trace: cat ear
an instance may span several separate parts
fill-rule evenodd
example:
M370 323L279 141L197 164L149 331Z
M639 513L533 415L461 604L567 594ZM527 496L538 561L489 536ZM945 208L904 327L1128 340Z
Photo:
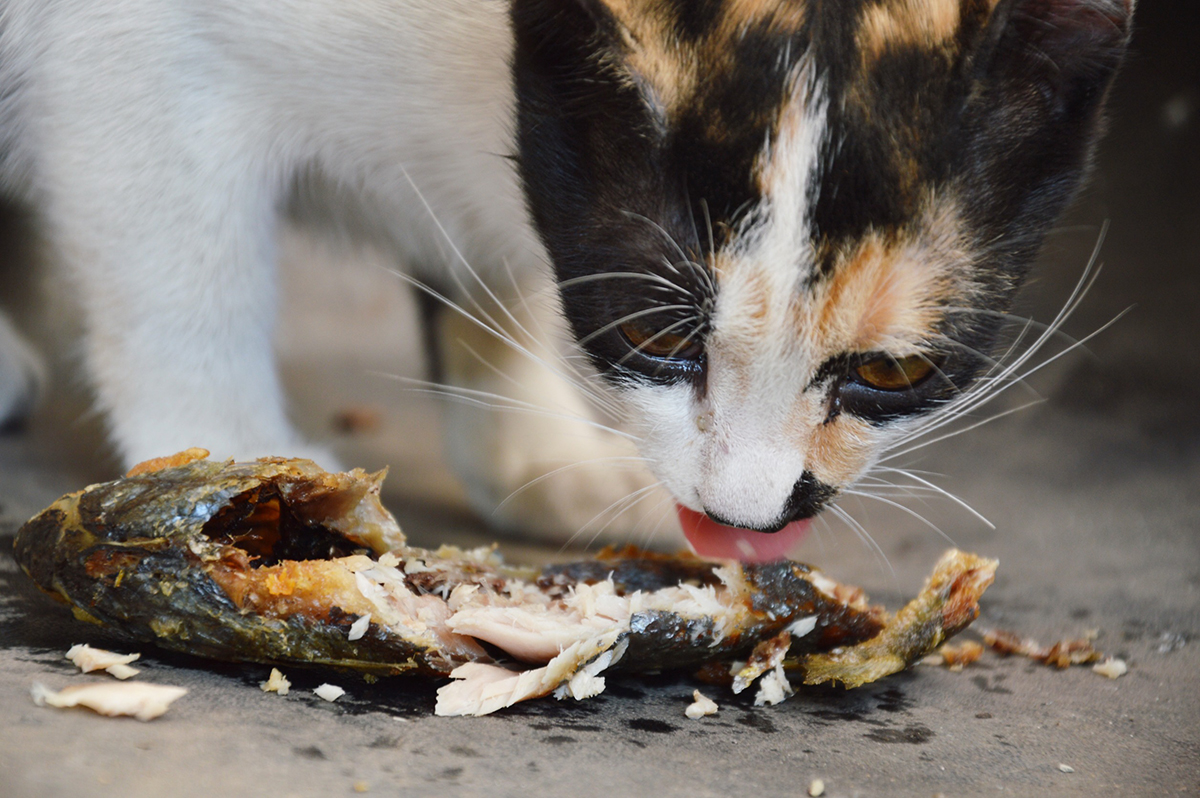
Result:
M988 68L992 76L1010 84L1037 88L1049 105L1048 110L1070 116L1099 108L1109 80L1119 65L1128 42L1135 0L1000 0L991 21L995 51Z

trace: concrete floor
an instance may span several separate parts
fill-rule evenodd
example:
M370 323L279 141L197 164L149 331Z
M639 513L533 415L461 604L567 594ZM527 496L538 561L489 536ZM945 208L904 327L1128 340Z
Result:
M1200 795L1200 393L1200 94L1200 61L1193 43L1200 16L1188 3L1144 0L1131 58L1112 99L1113 124L1092 185L1054 237L1023 310L1035 319L1050 320L1078 278L1104 219L1112 222L1102 253L1105 270L1066 331L1080 338L1129 308L1113 327L1031 380L1046 402L915 454L911 460L995 523L991 529L946 500L911 504L963 548L1000 558L999 577L985 597L981 625L1001 626L1047 640L1099 629L1098 647L1129 661L1130 674L1113 682L1080 667L1063 672L989 655L960 674L926 666L856 691L804 689L783 705L763 710L715 689L720 714L694 722L682 714L695 685L685 673L614 681L603 695L580 704L540 700L482 719L432 718L433 685L398 679L370 685L349 675L291 672L297 689L283 698L257 690L267 668L222 664L143 650L144 678L191 689L165 717L148 724L34 707L27 691L35 679L56 688L82 679L62 657L71 642L124 647L39 595L11 561L8 543L20 522L61 494L116 472L81 394L65 378L28 428L0 439L0 796L269 795L321 796L354 794L356 784L382 796L437 791L453 795L799 795L817 777L832 795ZM435 406L365 372L417 372L412 336L392 323L406 297L373 281L368 255L327 284L290 296L284 361L301 422L311 433L327 435L349 463L397 465L388 500L415 541L492 539L467 510L438 453ZM844 506L871 532L881 554L832 521L797 553L894 606L916 590L947 540L899 509L850 502ZM330 416L350 404L374 406L383 419L372 435L337 438L328 432ZM329 342L346 319L328 311L341 302L376 341L350 357ZM314 267L310 243L295 235L288 248L296 271ZM17 219L0 236L11 261L26 259ZM503 549L514 562L566 554L508 542ZM47 342L62 331L43 310L25 322ZM334 705L318 700L309 690L327 679L349 691ZM0 299L14 300L23 289L9 274Z

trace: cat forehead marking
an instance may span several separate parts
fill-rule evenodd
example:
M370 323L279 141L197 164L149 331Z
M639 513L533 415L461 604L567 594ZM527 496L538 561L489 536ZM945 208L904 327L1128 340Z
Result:
M961 0L881 0L864 7L858 22L858 44L864 63L871 64L889 50L897 50L911 48L930 49L953 48L955 37L963 22L964 4L968 15L989 16L1000 0L975 0L965 3Z
M778 310L787 307L798 289L809 279L815 267L808 221L821 149L827 133L826 118L827 102L822 84L812 77L812 64L805 59L796 67L789 82L788 98L780 109L775 127L756 159L753 172L760 199L737 223L737 229L721 252L714 254L714 273L721 290L758 298L754 302L761 307L769 298ZM755 312L760 318L766 315L765 309Z
M715 70L732 70L738 67L731 45L751 31L785 36L799 31L805 20L805 3L794 0L715 0L702 4L676 0L601 0L616 19L625 47L623 67L666 119L672 118L701 87L703 74Z
M801 313L795 321L801 329L815 328L821 348L831 356L845 352L885 351L899 357L914 353L936 335L945 306L965 302L971 292L966 265L973 259L968 236L956 202L948 196L930 195L925 202L925 209L913 225L889 235L873 232L838 257L832 270L811 287L812 313Z
M815 280L804 280L810 258L799 253L786 261L762 259L771 252L760 247L719 255L715 273L721 285L719 330L741 351L735 361L752 362L762 346L761 338L791 340L808 354L806 367L813 368L825 359L849 352L885 351L897 356L912 355L936 336L945 306L967 302L972 292L964 265L973 258L956 202L946 197L929 197L926 210L912 227L892 234L871 233L835 257L835 267Z
M885 0L865 7L859 22L859 45L864 59L875 60L888 49L912 46L938 46L953 37L960 23L960 0Z

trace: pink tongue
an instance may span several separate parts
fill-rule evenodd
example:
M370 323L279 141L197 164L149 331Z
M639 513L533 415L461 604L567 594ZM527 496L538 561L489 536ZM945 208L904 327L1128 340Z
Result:
M776 533L763 533L720 524L702 513L677 505L677 511L684 534L696 554L702 557L739 560L745 562L767 562L785 558L806 533L810 523L809 519L792 522Z

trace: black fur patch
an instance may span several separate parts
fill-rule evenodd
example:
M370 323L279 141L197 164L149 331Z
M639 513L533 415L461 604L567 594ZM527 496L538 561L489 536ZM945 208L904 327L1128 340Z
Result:
M518 0L512 9L517 41L513 72L518 98L519 166L532 216L552 258L571 325L599 369L609 378L671 382L687 379L703 386L703 362L670 362L635 356L615 329L599 333L622 316L662 304L689 304L662 313L662 325L692 316L694 336L705 337L716 285L707 266L710 251L725 244L740 215L761 201L753 166L785 100L787 77L804 47L788 45L789 34L762 27L748 29L731 47L733 69L704 71L698 90L665 133L641 95L611 63L621 56L613 20L599 4L585 5L567 0ZM678 2L680 35L702 37L715 21L719 1L702 4ZM587 281L586 276L624 272L653 275L657 283L627 277Z

